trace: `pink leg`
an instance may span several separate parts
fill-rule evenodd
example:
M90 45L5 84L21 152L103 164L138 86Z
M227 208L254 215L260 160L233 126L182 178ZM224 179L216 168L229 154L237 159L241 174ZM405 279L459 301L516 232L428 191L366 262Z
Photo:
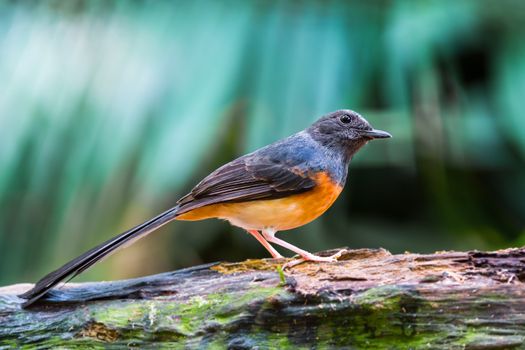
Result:
M330 262L336 262L338 258L345 251L343 250L331 256L325 257L318 256L299 248L276 237L275 236L276 231L268 230L262 230L262 236L269 242L271 242L281 246L294 252L301 256L304 261Z
M283 258L283 256L272 247L263 237L257 230L248 230L248 234L249 233L253 236L269 251L273 258Z

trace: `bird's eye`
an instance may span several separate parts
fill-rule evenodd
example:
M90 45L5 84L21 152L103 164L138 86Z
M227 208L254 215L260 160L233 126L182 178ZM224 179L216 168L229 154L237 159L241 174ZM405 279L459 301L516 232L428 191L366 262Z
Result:
M347 124L351 122L351 117L348 115L344 115L340 117L340 121L345 124Z

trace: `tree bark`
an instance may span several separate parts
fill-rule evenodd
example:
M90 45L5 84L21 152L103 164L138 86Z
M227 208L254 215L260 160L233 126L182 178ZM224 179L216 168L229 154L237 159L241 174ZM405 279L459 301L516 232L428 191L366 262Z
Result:
M387 250L347 250L336 263L305 263L286 269L283 275L278 269L286 260L263 259L232 263L215 263L137 279L109 282L68 284L53 291L41 302L26 311L20 308L22 300L15 296L31 287L28 283L0 288L0 348L83 348L87 347L116 348L265 349L269 348L318 349L342 348L349 349L525 349L525 248L486 252L442 252L426 255L409 253L392 256Z

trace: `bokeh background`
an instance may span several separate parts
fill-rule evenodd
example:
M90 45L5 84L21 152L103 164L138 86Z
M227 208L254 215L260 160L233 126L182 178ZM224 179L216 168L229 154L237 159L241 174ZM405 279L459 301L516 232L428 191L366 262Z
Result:
M520 0L358 1L135 1L73 0L51 1L0 1L0 284L31 281L108 238L168 208L204 176L226 161L304 128L322 114L340 108L352 108L362 113L375 127L392 132L394 139L371 142L354 158L344 194L322 218L302 228L281 234L283 238L312 251L338 247L384 247L394 252L458 249L491 249L525 245L525 25L525 2ZM218 220L192 223L175 222L99 264L76 280L111 279L143 275L211 261L266 257L267 253L251 236Z

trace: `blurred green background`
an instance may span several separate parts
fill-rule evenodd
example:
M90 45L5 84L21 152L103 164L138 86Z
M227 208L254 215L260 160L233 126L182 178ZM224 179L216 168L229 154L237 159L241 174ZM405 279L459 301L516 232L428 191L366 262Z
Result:
M525 2L519 0L427 1L166 1L0 1L0 284L32 281L93 246L171 206L205 175L226 161L302 129L326 112L345 107L359 111L377 128L392 132L394 139L369 143L356 157L350 168L348 185L337 203L319 220L280 236L312 252L337 247L384 247L394 252L457 249L492 249L525 244L525 117L522 111L525 92ZM175 222L92 268L76 280L111 279L143 275L211 261L267 257L266 251L251 236L218 220L192 223Z

